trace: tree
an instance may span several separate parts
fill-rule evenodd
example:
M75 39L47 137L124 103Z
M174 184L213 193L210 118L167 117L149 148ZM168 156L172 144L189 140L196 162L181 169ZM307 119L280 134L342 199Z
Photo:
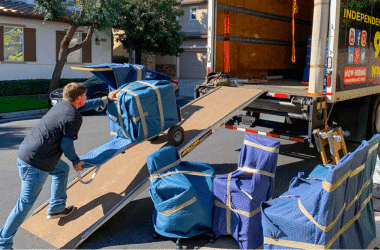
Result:
M51 82L48 93L59 87L59 82L63 68L67 60L67 56L74 51L82 48L86 44L90 42L94 31L109 29L117 25L119 18L119 12L125 1L121 0L35 0L36 6L34 10L34 13L43 15L45 20L59 20L67 22L70 26L65 35L61 43L57 62L54 69ZM80 27L88 27L87 36L82 42L71 47L69 45L76 31Z
M176 55L184 51L180 47L181 43L186 40L186 36L182 32L180 34L181 26L177 18L183 15L183 10L177 9L177 0L129 0L124 6L123 13L123 17L118 28L124 31L124 34L119 34L117 39L123 44L123 47L127 49L129 55L131 55L133 50L161 55Z

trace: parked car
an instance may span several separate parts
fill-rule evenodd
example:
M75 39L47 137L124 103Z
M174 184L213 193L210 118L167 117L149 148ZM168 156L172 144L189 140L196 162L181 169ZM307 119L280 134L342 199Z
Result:
M87 88L87 99L91 99L100 98L104 96L107 96L109 92L109 88L107 84L97 77L94 76L81 83ZM158 72L151 70L145 70L145 80L167 80L173 83L175 87L175 93L177 97L179 93L179 88L177 79ZM63 88L59 88L51 92L49 98L49 102L50 106L55 105L58 101L62 99L63 95ZM94 114L101 114L105 113L106 109L106 105L105 105L90 111Z

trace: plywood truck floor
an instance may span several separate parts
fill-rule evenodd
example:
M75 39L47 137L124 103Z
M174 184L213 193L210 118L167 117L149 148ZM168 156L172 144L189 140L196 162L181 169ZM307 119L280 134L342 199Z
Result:
M71 186L67 192L68 195L67 204L74 204L77 208L70 217L53 220L46 219L46 206L41 210L26 220L21 226L27 230L58 248L74 248L80 240L82 234L95 223L99 220L109 211L127 194L131 191L149 176L146 166L146 157L167 144L165 136L161 135L159 139L153 143L146 141L135 146L116 156L103 165L92 183L87 185L84 185L78 182ZM212 93L194 101L193 103L181 109L182 117L181 125L185 131L185 141L180 147L182 148L200 133L218 121L224 120L224 117L232 111L248 103L258 97L264 91L257 89L236 88L228 87L222 87Z
M292 95L303 96L308 96L308 85L306 84L302 84L301 81L283 79L285 80L269 80L265 83L259 81L255 82L253 79L252 81L247 83L243 82L239 83L242 85L246 88L250 88L261 89L268 92L280 93Z

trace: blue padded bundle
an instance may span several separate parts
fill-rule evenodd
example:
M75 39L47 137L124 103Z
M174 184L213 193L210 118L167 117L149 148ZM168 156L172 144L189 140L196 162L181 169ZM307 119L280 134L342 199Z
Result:
M86 163L82 167L87 168L94 166L100 166L105 163L110 159L125 150L125 149L134 144L128 139L117 138L109 142L104 144L99 147L80 157L81 162L82 161Z
M112 68L112 71L92 71L93 74L98 77L108 85L112 90L116 89L125 84L139 80L145 80L145 66L141 65L133 64L124 64L108 63L104 63L106 64L90 65L85 67L92 68Z
M243 145L240 152L238 164L238 169L231 173L218 176L214 179L214 200L213 223L213 231L217 239L221 235L226 235L231 234L238 242L241 249L253 249L263 244L260 208L261 202L266 201L272 198L274 186L274 180L280 143L277 140L246 133Z
M168 237L179 238L186 238L201 234L210 231L211 227L213 201L212 197L213 181L215 173L214 169L207 163L181 161L179 154L176 148L172 146L167 146L153 153L147 157L147 164L150 175L150 195L154 203L155 209L153 215L153 222L155 230L158 234Z
M375 237L376 232L373 214L373 205L371 197L372 176L376 160L376 150L380 135L375 135L369 142L365 141L353 152L341 158L337 165L318 165L306 179L303 173L299 173L298 177L293 179L288 190L278 198L271 201L262 203L262 218L264 237L264 248L271 249L300 248L305 249L328 248L349 248L353 249L366 248Z
M132 83L125 84L120 87L121 91L117 95L118 101L109 103L107 109L111 122L115 123L112 127L115 131L118 138L127 138L134 142L139 142L157 135L180 121L174 90L174 86L170 82L163 80L153 80L149 81L139 81Z
M376 237L376 228L374 214L374 206L372 196L373 176L377 161L377 156L378 152L377 150L380 140L380 134L376 134L368 141L369 147L368 156L365 165L362 176L363 180L362 183L364 184L360 187L361 192L359 200L360 208L361 208L360 215L356 223L360 223L362 231L363 240L363 244L364 248L368 248L368 246Z

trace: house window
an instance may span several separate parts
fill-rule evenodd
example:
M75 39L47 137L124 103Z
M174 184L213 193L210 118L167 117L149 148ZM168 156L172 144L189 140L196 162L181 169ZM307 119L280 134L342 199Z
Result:
M190 20L197 20L197 9L199 8L195 7L191 7L190 10Z
M82 49L77 49L79 50L74 51L69 54L68 54L67 58L67 62L76 63L78 63L82 62ZM69 47L72 47L77 44L82 42L82 33L75 33L69 45Z
M9 27L5 26L3 31L4 51L4 61L13 61L20 62L24 61L24 48L23 41L24 33L24 29L20 27Z

